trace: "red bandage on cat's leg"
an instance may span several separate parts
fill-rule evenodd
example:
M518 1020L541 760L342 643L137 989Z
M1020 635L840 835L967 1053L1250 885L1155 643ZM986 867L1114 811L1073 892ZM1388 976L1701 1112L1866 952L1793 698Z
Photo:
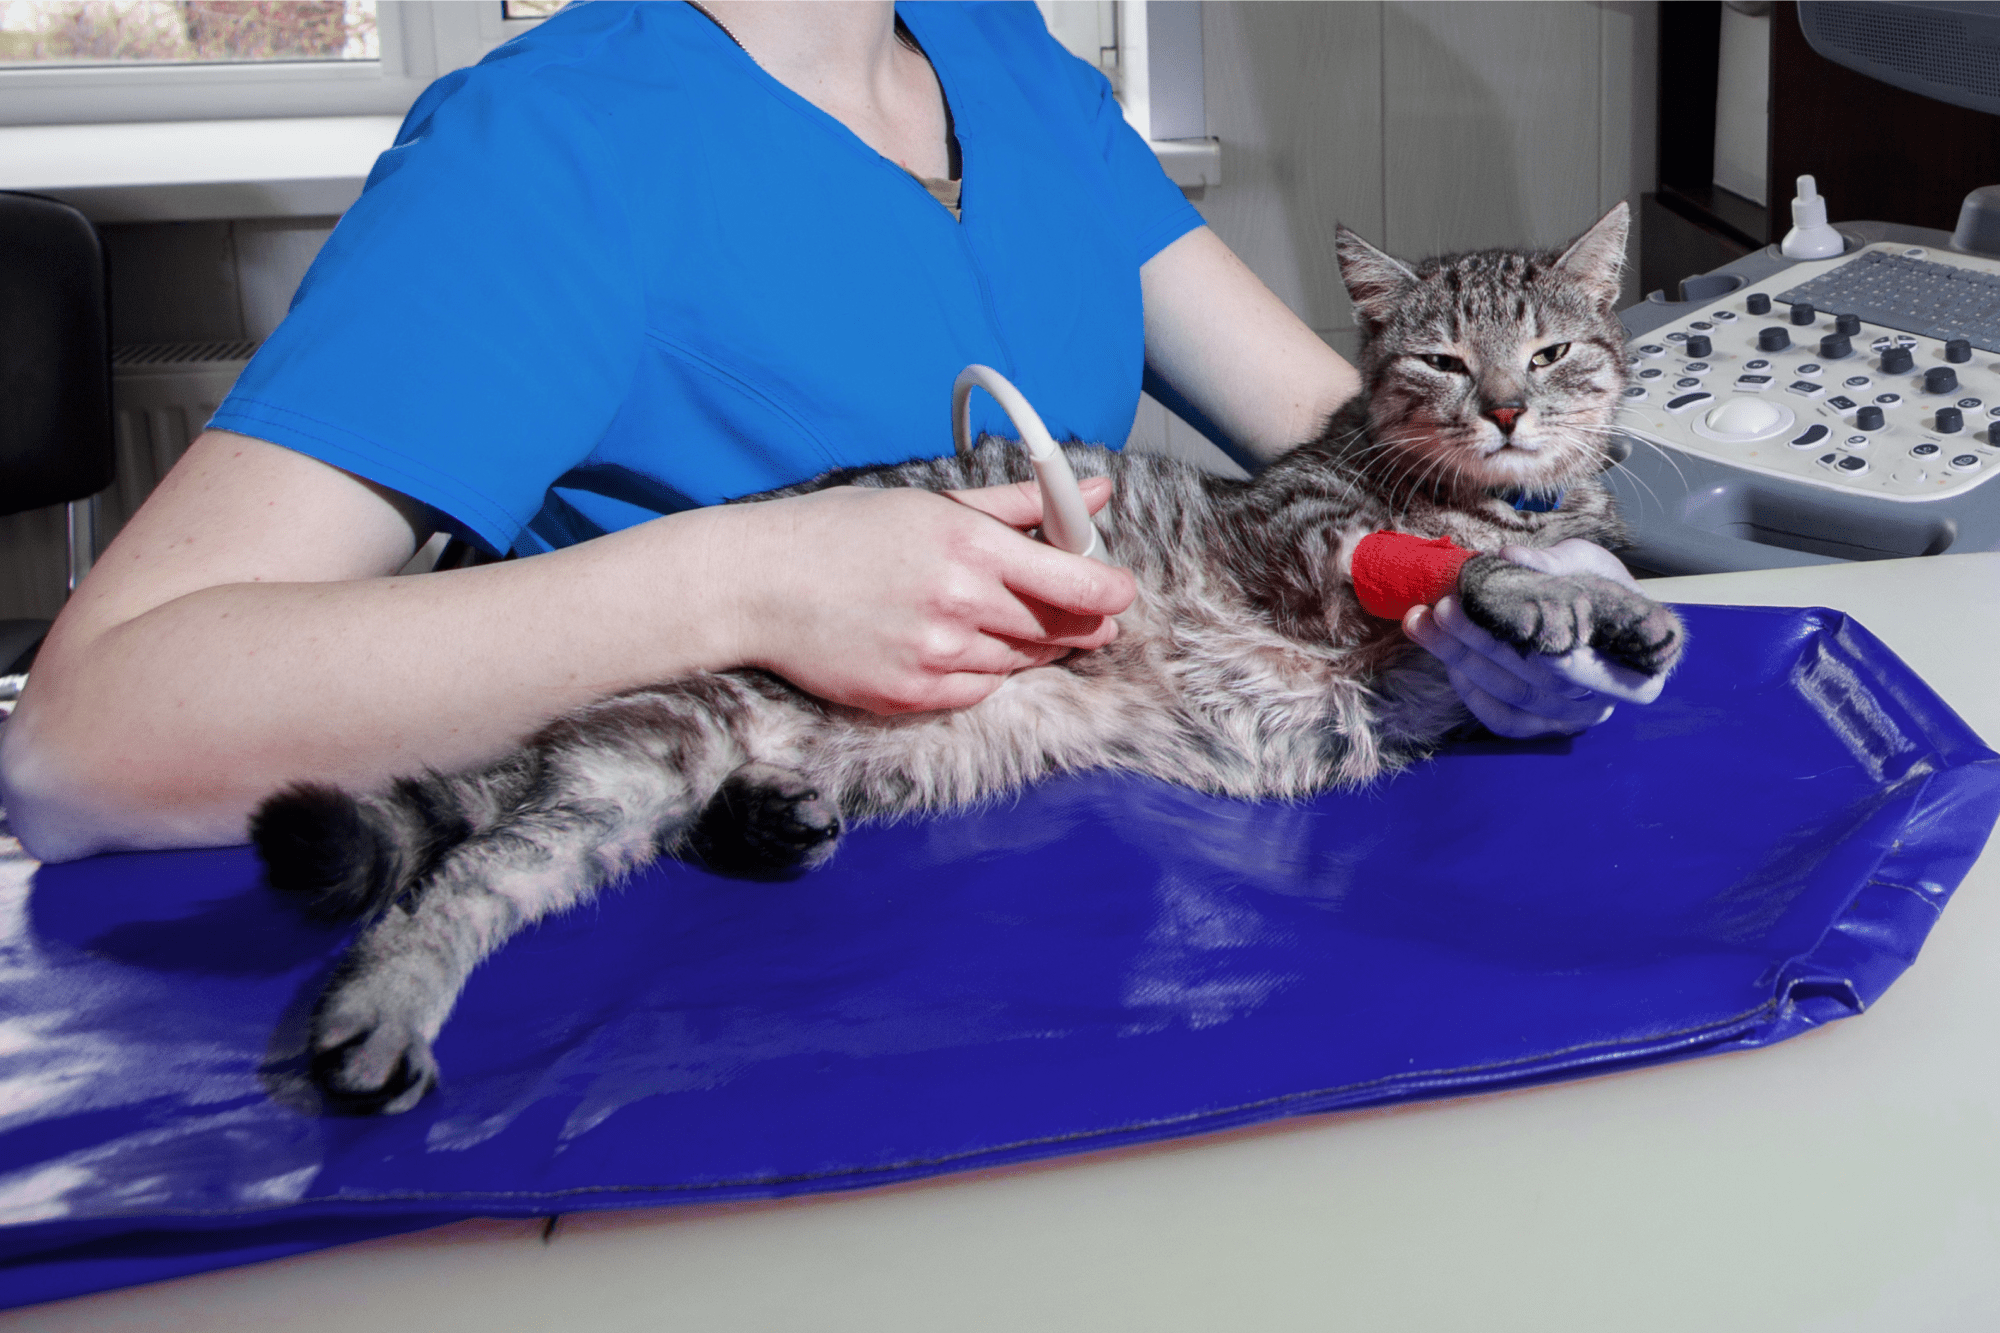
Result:
M1430 605L1454 589L1461 566L1476 553L1457 548L1448 536L1428 540L1401 533L1375 532L1361 539L1355 549L1351 565L1351 582L1364 609L1373 616L1400 621L1412 607Z

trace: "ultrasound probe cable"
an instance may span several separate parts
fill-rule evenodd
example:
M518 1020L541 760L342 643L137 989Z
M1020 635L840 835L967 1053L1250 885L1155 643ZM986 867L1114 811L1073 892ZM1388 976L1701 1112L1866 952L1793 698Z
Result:
M953 416L955 448L961 456L972 453L970 433L970 398L973 387L984 387L1009 416L1034 469L1041 492L1044 518L1041 526L1044 539L1060 549L1110 564L1097 529L1092 522L1067 457L1053 440L1038 414L1014 385L991 367L972 363L960 373L953 388Z

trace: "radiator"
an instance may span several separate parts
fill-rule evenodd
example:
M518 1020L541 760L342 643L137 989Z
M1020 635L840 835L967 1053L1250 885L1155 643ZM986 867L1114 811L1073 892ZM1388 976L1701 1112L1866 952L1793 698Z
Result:
M101 551L200 432L258 345L252 340L124 346L112 351L112 389L117 472L112 486L95 499L94 546ZM68 574L66 507L56 507L0 518L0 618L52 618L64 600Z

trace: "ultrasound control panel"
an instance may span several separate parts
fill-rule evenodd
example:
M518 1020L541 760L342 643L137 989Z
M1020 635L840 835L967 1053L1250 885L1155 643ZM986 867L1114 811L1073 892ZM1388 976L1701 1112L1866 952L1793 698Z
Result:
M1835 258L1795 264L1689 309L1631 339L1627 349L1632 378L1617 425L1638 439L1814 491L1901 505L1925 505L1962 497L2000 474L2000 261L1887 240Z

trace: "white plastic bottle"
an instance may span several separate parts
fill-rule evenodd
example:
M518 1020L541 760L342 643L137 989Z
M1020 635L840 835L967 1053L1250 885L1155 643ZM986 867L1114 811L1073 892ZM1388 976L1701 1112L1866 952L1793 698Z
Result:
M1797 192L1791 204L1794 225L1781 241L1780 250L1784 256L1794 259L1818 259L1836 256L1843 252L1845 244L1840 234L1828 224L1825 198L1817 193L1814 176L1802 175L1797 178Z

